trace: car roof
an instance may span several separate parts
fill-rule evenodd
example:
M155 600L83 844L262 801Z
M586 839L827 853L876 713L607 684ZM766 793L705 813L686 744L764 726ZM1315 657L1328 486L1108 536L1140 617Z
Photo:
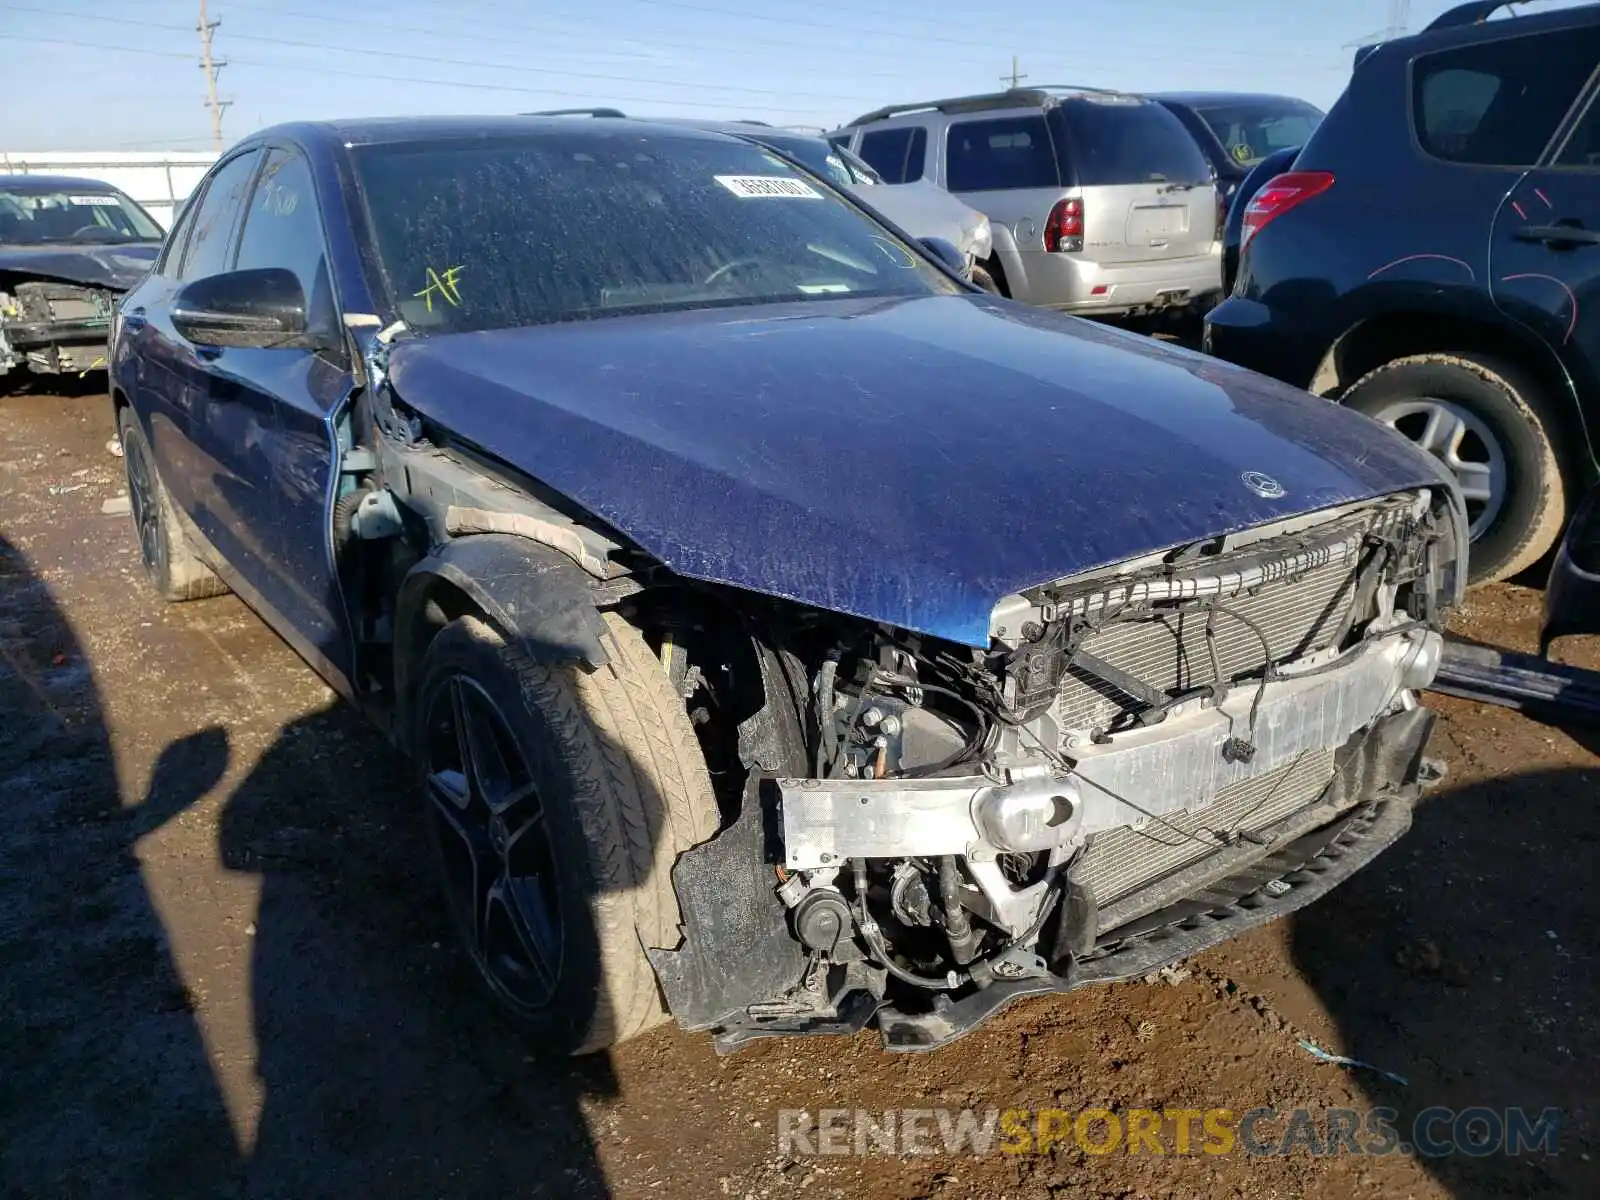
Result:
M822 134L799 131L752 120L719 120L696 118L638 118L640 122L712 132L748 140L777 143L802 141L811 142L826 142Z
M1162 102L1197 108L1214 105L1248 104L1255 103L1281 103L1315 110L1314 105L1297 97L1280 94L1222 91L1176 91L1170 92L1148 93L1149 98Z
M1407 60L1421 52L1500 38L1570 28L1586 28L1600 20L1600 4L1590 3L1524 12L1515 10L1512 0L1474 0L1447 10L1425 28L1407 35L1358 47L1354 52L1353 65L1358 67L1381 53L1386 61L1395 57Z
M1066 103L1090 101L1136 104L1151 103L1148 98L1138 93L1085 85L1061 84L1021 87L998 92L980 93L946 99L887 105L857 117L840 128L845 129L898 118L924 117L933 112L948 114L1037 107L1049 107Z
M359 146L462 139L534 138L542 134L570 134L575 130L593 132L597 137L621 131L633 131L691 139L718 138L718 130L692 127L684 124L623 117L581 122L560 115L493 115L477 116L440 116L345 119L286 124L266 128L246 139L249 143L276 138L327 145Z
M103 181L79 177L28 173L0 174L0 187L16 192L50 192L68 190L105 194L121 194L119 189Z
M1501 10L1508 10L1505 19L1521 21L1531 16L1546 15L1553 10L1546 10L1546 14L1516 12L1518 0L1469 0L1444 11L1414 37L1449 29L1456 29L1485 24L1499 15ZM1562 13L1570 13L1574 10L1591 9L1598 7L1593 4L1570 6L1552 11Z

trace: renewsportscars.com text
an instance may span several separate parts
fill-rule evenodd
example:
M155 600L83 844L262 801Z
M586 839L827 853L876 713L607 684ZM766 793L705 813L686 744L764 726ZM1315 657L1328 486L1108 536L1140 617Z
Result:
M1259 1107L1239 1112L1228 1109L1005 1109L864 1109L779 1110L776 1149L784 1156L1022 1155L1077 1151L1090 1155L1287 1155L1299 1152L1314 1156L1463 1155L1467 1156L1556 1154L1561 1114L1558 1109L1493 1108L1481 1106L1459 1109L1430 1106L1405 1122L1393 1108L1308 1110Z

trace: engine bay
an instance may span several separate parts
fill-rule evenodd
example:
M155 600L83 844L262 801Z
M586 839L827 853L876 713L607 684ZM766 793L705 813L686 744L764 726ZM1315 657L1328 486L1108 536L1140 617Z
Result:
M988 1011L1007 996L1086 982L1082 966L1134 924L1418 776L1420 749L1389 778L1346 787L1351 766L1394 738L1373 733L1387 721L1416 743L1416 693L1438 668L1442 613L1457 597L1455 525L1444 496L1424 490L1198 544L1008 597L996 607L989 650L957 646L878 626L803 632L786 645L806 683L812 715L805 774L749 775L742 821L763 822L762 906L777 900L767 937L781 925L801 981L781 994L715 1013L684 972L695 949L695 859L735 833L685 855L675 879L687 919L684 949L651 952L676 1015L691 1028L714 1028L727 1047L764 1032L836 1031L849 1014L878 1013L887 1038L913 1048L959 1035L951 1010Z
M106 343L117 295L113 290L50 280L0 281L0 374L23 366L36 373L53 374L81 372L106 367Z

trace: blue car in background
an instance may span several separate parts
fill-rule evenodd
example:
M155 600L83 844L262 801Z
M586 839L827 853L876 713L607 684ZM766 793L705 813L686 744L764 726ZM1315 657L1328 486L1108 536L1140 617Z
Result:
M173 601L235 591L414 761L449 905L469 956L498 1001L549 1050L596 1051L672 1016L728 1049L765 1035L853 1032L874 1021L892 1049L948 1043L1015 998L1139 975L1310 902L1368 861L1407 829L1432 718L1418 703L1465 576L1463 506L1434 460L1367 419L1206 357L988 295L960 278L953 247L909 242L849 197L750 140L682 126L527 117L326 123L278 127L246 139L218 162L114 320L110 376L139 544L153 586Z

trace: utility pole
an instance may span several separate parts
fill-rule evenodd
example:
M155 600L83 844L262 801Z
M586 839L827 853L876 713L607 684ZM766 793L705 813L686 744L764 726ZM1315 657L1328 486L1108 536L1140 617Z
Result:
M1387 33L1390 40L1397 39L1404 36L1409 32L1410 16L1410 0L1391 0L1390 7L1390 15Z
M1356 49L1366 45L1397 39L1404 36L1409 32L1410 16L1410 0L1390 0L1388 23L1385 28L1345 45L1344 49Z
M999 77L1001 82L1008 84L1010 88L1015 89L1023 79L1029 78L1026 74L1020 72L1018 56L1013 55L1011 72L1006 76Z
M214 59L212 52L213 31L219 26L220 21L208 19L207 0L199 0L199 17L197 28L201 38L202 56L200 65L206 74L207 94L206 105L210 111L213 149L220 153L223 147L222 134L222 116L224 109L232 102L220 100L217 91L217 76L227 64L225 60Z

